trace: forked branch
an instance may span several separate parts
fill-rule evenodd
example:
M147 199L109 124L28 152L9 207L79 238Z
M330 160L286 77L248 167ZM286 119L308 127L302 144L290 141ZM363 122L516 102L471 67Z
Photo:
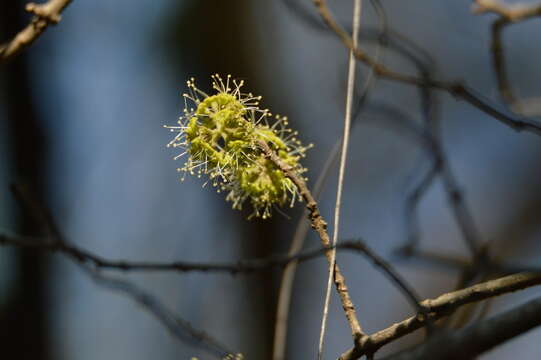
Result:
M431 319L435 320L449 315L462 306L470 303L482 301L490 298L541 284L541 273L520 273L481 283L461 290L444 294L434 299L428 299L421 302L421 306L425 307ZM357 359L364 355L373 353L383 346L416 330L426 325L428 319L424 316L416 315L404 320L376 333L366 337L355 347L342 354L339 360L350 360Z
M463 100L499 121L517 131L528 131L541 136L541 123L525 118L518 118L507 114L490 105L488 102L460 82L428 81L424 79L390 70L385 66L375 60L358 47L354 46L352 38L334 19L326 3L326 0L313 0L314 3L322 19L327 25L340 39L345 46L352 51L356 59L364 63L373 69L376 75L389 80L420 87L428 87L445 91L455 97Z

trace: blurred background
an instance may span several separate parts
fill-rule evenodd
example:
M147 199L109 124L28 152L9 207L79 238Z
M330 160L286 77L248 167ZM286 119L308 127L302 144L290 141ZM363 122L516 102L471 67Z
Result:
M193 76L200 88L210 88L210 74L218 73L244 79L248 90L264 96L263 103L275 113L286 115L304 143L315 143L305 162L312 185L342 131L345 96L347 51L334 35L323 27L310 0L252 1L189 0L179 1L75 0L65 11L60 25L50 28L37 42L9 64L0 64L0 231L11 234L41 235L9 191L11 182L25 181L48 206L64 235L77 245L110 259L161 261L230 261L287 251L303 206L299 205L267 220L246 220L249 211L235 211L212 188L201 189L202 179L190 178L180 184L172 151L164 147L171 135L162 125L175 123L182 112L186 79ZM216 358L192 341L178 341L153 317L128 298L100 287L64 256L0 246L0 341L2 357L39 360L66 359L212 359ZM396 262L396 267L424 299L454 289L461 269L397 258L395 250L407 241L409 232L405 205L408 196L430 168L431 159L415 136L404 130L401 121L421 125L423 121L418 89L378 79L364 101L353 131L343 203L341 236L345 239L363 238L379 255ZM516 132L469 105L439 91L435 96L442 145L450 167L475 222L480 241L489 243L492 254L514 264L535 265L541 261L541 140L533 134ZM271 359L280 270L247 275L185 273L121 273L112 275L129 280L153 294L178 315L250 359ZM473 16L470 1L382 1L390 29L424 48L412 50L438 80L463 80L497 107L501 104L491 63L489 43L492 15ZM344 271L363 326L371 333L413 314L404 296L361 256L339 252L338 259ZM292 297L287 359L315 358L328 266L323 258L299 266ZM420 248L468 260L469 253L447 199L444 182L437 178L418 205ZM504 37L509 76L518 95L530 97L541 94L541 49L532 42L540 31L538 18L506 29ZM398 51L376 45L382 17L364 1L360 45L394 69L413 74L417 68ZM534 330L484 355L483 359L534 359L540 352L541 329ZM350 332L334 293L325 350L326 358L334 358L351 346ZM7 41L30 21L22 0L0 4L0 42ZM488 315L515 306L541 293L537 288L493 300ZM332 219L337 168L333 169L320 201L324 217ZM343 26L349 27L352 1L329 2ZM420 340L415 333L380 350L383 355ZM359 97L370 71L362 65L357 73ZM318 238L310 233L305 248L318 247Z

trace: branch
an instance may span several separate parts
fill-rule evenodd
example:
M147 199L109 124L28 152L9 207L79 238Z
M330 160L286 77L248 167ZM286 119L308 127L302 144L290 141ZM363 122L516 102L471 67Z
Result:
M27 211L47 233L48 237L45 242L37 243L35 238L28 238L12 239L13 243L21 246L38 247L49 249L57 249L69 255L92 279L98 285L122 293L136 302L165 326L173 336L182 341L190 340L222 357L234 353L207 334L192 327L190 323L176 316L155 297L130 282L105 276L83 259L88 253L78 251L74 246L70 245L58 228L51 215L43 205L31 193L25 186L15 185L11 188L16 197ZM10 237L0 236L0 244L9 241Z
M261 259L240 260L234 263L207 263L185 262L158 263L142 262L115 261L106 259L63 241L57 241L55 237L44 238L13 236L0 234L0 245L8 245L33 248L53 252L60 252L79 264L86 273L99 285L130 296L136 302L145 307L162 322L173 335L186 339L186 335L179 336L183 333L174 324L189 329L188 333L199 342L203 341L192 334L205 334L192 328L190 324L174 315L164 306L159 301L132 284L121 280L103 276L97 269L105 270L136 271L167 271L188 272L192 271L207 272L228 272L234 275L238 273L249 273L268 269L277 266L281 267L294 262L301 262L313 259L327 253L330 248L326 247L290 255L276 255ZM412 305L418 312L427 314L427 308L420 303L418 295L396 271L382 258L376 254L361 241L343 241L330 249L347 250L365 255L381 271L406 295ZM220 347L213 345L214 350ZM40 218L47 219L46 215ZM51 224L46 226L51 229Z
M353 51L349 51L348 60L345 113L344 116L344 125L341 145L340 160L338 174L338 178L335 201L333 232L331 245L335 246L338 240L340 225L341 206L344 180L345 176L350 135L354 92L355 86L356 62L352 52ZM329 266L320 331L320 335L318 349L318 359L323 360L324 343L331 296L332 280L333 281L336 262L336 249L330 250L330 257ZM362 8L362 0L354 0L353 5L353 17L352 21L353 27L352 33L353 41L353 46L357 47Z
M428 299L421 302L421 306L425 307L431 320L435 320L449 315L463 305L484 300L493 297L523 289L541 284L541 273L520 273L478 284L467 288L442 295L435 299ZM417 315L404 320L389 327L364 338L359 342L357 346L349 350L340 356L339 360L350 360L357 359L364 355L376 352L379 348L424 326L427 322L427 318L422 316Z
M417 77L403 74L391 70L376 61L359 48L354 46L352 39L347 32L338 25L332 16L328 8L325 0L313 0L314 3L321 17L328 26L340 39L345 46L352 51L356 59L364 63L373 69L376 75L390 80L420 87L430 87L436 89L445 91L450 94L465 101L499 121L517 131L528 131L541 136L541 124L535 121L522 117L518 118L507 114L490 105L488 101L484 100L473 91L459 82L428 81Z
M17 237L0 234L0 245L9 245L34 248L52 252L59 252L82 264L91 265L96 268L104 270L135 271L160 272L225 272L234 275L241 273L251 273L268 269L274 267L283 267L292 262L304 262L318 257L328 252L329 247L324 247L290 255L275 255L259 259L245 259L230 263L226 262L222 263L216 262L209 263L182 261L168 262L137 262L107 259L82 249L74 245L58 242L54 239L43 239L28 237ZM372 252L361 241L346 241L332 248L366 254Z
M193 327L191 323L181 318L176 315L154 296L130 282L112 277L105 276L83 264L79 264L84 271L97 285L115 292L120 293L131 299L152 315L175 337L183 341L195 344L217 355L221 358L234 353L225 346L206 333Z
M290 302L297 262L291 262L284 269L280 283L276 316L273 351L273 360L284 360L285 356L288 318ZM373 6L378 18L380 26L375 36L377 43L375 58L379 59L383 52L383 48L389 46L387 39L388 33L388 28L386 14L379 0L370 0L371 5ZM324 163L323 167L313 187L313 195L317 199L327 180L331 168L338 158L340 148L341 138L336 142ZM352 122L352 128L360 123L357 120L361 111L365 104L369 94L374 87L377 78L374 74L373 69L369 69L365 82L362 88L359 92L355 113ZM307 233L309 229L309 223L304 220L304 213L297 223L293 238L288 253L291 255L299 252L303 245ZM285 1L286 5L294 8L299 2L293 2ZM308 215L307 210L305 210L306 218Z
M425 343L395 355L384 358L383 360L426 360L437 359L441 360L466 359L473 359L477 356L507 341L514 337L522 334L541 324L541 298L537 298L511 310L498 315L490 319L478 322L458 332L447 332Z
M509 4L496 0L476 0L472 10L474 14L489 13L499 14L499 18L493 22L491 32L491 47L493 64L496 75L499 91L503 101L509 105L511 110L519 114L532 113L534 116L537 112L535 108L538 106L538 102L533 99L526 101L517 98L514 94L507 74L505 56L502 41L502 35L503 31L508 25L537 16L541 16L541 4L530 5L524 4Z
M34 15L30 23L22 30L10 41L0 46L0 63L6 62L19 54L23 50L28 47L46 30L49 25L58 23L61 19L61 12L70 4L72 0L50 0L43 4L27 3L25 10Z
M541 4L524 4L520 3L510 4L497 0L475 0L472 10L473 14L492 13L496 14L510 22L517 22L541 15Z
M320 238L322 245L329 250L331 249L331 244L327 230L327 224L321 215L316 201L309 190L304 180L296 173L295 169L281 160L271 149L265 141L259 141L259 145L268 159L269 159L295 184L306 203L306 206L309 212L308 216L313 229L317 232ZM357 317L354 305L349 294L348 288L339 266L335 262L334 283L337 291L340 297L343 309L351 329L355 342L365 336ZM330 265L333 263L331 251L326 251L325 255Z

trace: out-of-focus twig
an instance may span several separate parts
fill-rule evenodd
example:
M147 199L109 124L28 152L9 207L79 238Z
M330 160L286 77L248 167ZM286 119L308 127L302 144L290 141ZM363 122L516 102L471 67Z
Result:
M66 7L73 1L71 0L50 0L47 2L42 4L28 3L26 6L26 11L34 15L29 24L9 41L6 43L0 46L0 63L8 61L19 54L23 50L30 45L52 24L57 24L61 19L61 14Z
M532 4L518 3L508 4L499 0L475 0L472 10L475 14L488 13L494 13L504 18L510 22L518 22L533 17L541 15L541 4Z
M42 243L34 242L35 238L25 238L15 239L5 236L0 237L0 244L5 243L60 251L66 254L89 275L97 285L122 293L136 302L157 319L169 330L172 335L182 341L190 341L220 357L235 353L207 334L194 328L186 321L175 315L162 304L157 298L141 289L130 282L105 276L100 273L99 269L91 266L92 262L99 259L87 253L81 251L70 243L64 236L54 221L52 216L41 202L33 196L31 190L27 187L19 184L12 186L12 191L25 210L29 213L47 234L47 239ZM86 261L90 255L92 259L90 263Z
M509 25L517 23L534 17L541 16L541 3L535 4L526 4L520 3L510 4L497 0L476 0L472 8L473 13L478 14L491 13L499 16L492 24L491 35L491 43L492 59L498 85L498 88L503 101L508 104L511 110L519 114L527 116L533 116L541 114L539 99L519 99L515 94L510 83L508 76L502 38L503 30Z
M359 47L355 47L351 38L348 33L337 24L328 8L325 0L313 0L321 17L331 30L337 35L347 48L352 51L357 59L374 69L376 75L389 80L422 87L430 87L436 89L445 91L450 94L465 101L516 131L528 131L541 136L541 124L528 118L518 117L510 115L490 105L489 101L480 96L460 82L427 81L421 78L396 72L389 69L369 56Z
M474 269L480 265L466 258L445 254L441 254L421 249L417 249L409 254L408 257L414 259L417 265L428 265L431 267L436 266L444 269L474 271ZM541 267L530 266L513 263L503 263L494 259L490 259L483 265L486 272L496 275L507 275L519 272L541 272Z

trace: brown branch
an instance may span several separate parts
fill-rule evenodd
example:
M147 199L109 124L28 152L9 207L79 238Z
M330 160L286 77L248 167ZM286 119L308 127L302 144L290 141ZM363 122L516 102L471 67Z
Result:
M334 19L326 4L326 0L313 0L314 3L322 19L327 25L340 39L345 46L354 53L355 58L372 68L377 76L390 80L420 87L429 87L444 91L455 97L463 100L499 121L517 131L529 131L541 136L541 124L528 119L511 116L495 108L460 82L456 82L428 81L417 77L396 72L389 69L375 60L358 47L354 47L352 39L349 35Z
M70 4L72 0L50 0L44 4L27 3L25 10L35 16L26 27L13 37L13 39L0 46L0 63L8 61L19 54L23 50L34 42L47 28L51 24L57 24L61 19L61 12Z
M279 169L295 184L306 203L306 206L309 212L308 216L312 227L319 235L322 245L331 250L331 244L327 230L327 224L321 215L316 201L307 186L303 178L299 176L293 167L283 162L269 146L265 141L259 141L258 145L260 146L267 158L274 162ZM351 329L352 335L356 343L362 338L366 336L362 329L357 317L354 305L349 294L348 288L339 266L335 262L334 283L337 291L341 300L343 309ZM326 251L325 255L329 263L332 263L331 251Z
M475 323L464 329L457 332L446 332L424 343L413 348L385 358L382 360L430 360L434 359L443 360L466 359L474 359L479 355L515 337L524 333L541 324L541 298L537 298L522 305L486 320Z
M525 20L537 16L541 16L541 4L532 4L534 5L517 3L513 4L508 4L499 0L475 0L472 10L473 14L492 13L496 14L510 22L516 22Z
M541 16L541 4L536 4L532 5L526 4L507 4L498 0L476 0L472 10L473 13L478 14L491 13L496 14L500 17L493 22L491 30L491 43L492 59L500 94L504 102L508 104L511 110L519 114L528 114L531 112L536 115L535 111L528 111L527 103L519 99L515 96L508 78L505 56L503 48L502 34L504 29L509 25L532 18L532 17Z
M425 307L431 319L435 320L449 315L463 305L484 300L493 297L541 284L541 273L520 273L478 284L467 288L442 295L435 299L428 299L421 302L421 306ZM379 348L420 328L426 325L427 321L426 317L417 315L404 320L389 327L364 338L353 348L347 351L340 356L339 360L350 360L357 359L364 355L376 352Z

